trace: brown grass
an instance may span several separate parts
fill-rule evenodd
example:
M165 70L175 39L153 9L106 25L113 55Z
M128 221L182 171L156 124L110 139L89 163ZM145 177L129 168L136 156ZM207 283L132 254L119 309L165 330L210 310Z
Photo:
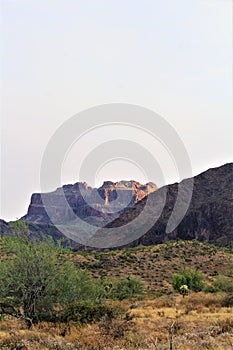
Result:
M186 267L197 269L205 274L205 282L210 284L218 274L232 278L233 273L232 269L233 263L232 254L216 247L206 244L192 241L190 242L170 242L158 246L144 247L119 251L84 253L72 253L67 255L75 264L79 268L87 270L95 277L102 277L119 278L134 275L142 278L147 288L145 299L132 301L126 300L121 302L121 307L125 310L124 314L111 321L104 317L100 322L82 326L75 323L64 324L40 323L28 331L24 323L11 317L6 318L0 322L0 350L119 350L169 350L169 331L173 338L173 350L233 350L233 308L224 306L229 304L224 293L209 294L201 293L192 293L185 298L172 292L171 280L173 274Z
M232 350L233 342L233 308L221 306L222 294L205 294L200 292L191 294L183 299L180 295L164 296L134 302L124 301L122 306L129 311L125 314L112 321L104 319L97 323L83 326L73 323L67 324L59 324L41 323L35 326L30 330L26 330L23 324L12 318L0 322L0 350L6 350L56 350L72 350L77 349L84 350L108 350L113 349L124 350L162 350L169 349L169 330L172 329L173 343L173 350L202 350L206 349L215 350Z

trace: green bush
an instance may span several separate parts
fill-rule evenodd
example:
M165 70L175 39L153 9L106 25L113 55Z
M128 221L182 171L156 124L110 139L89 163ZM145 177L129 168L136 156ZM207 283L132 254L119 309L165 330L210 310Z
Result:
M116 310L114 307L110 306L105 302L97 302L93 300L81 300L77 302L72 304L68 307L65 310L61 318L62 322L67 322L72 321L82 323L89 323L93 321L99 321L103 316L108 317L108 319L112 319L118 314L119 310Z
M218 276L213 283L213 287L218 291L221 291L231 293L233 292L233 279L230 277L222 276Z
M127 278L126 278L115 282L111 291L110 296L111 298L121 300L134 297L134 296L138 296L143 294L144 290L144 285L142 281L138 278L132 276Z
M200 272L192 270L193 269L186 269L178 273L173 275L172 285L174 290L178 292L180 292L180 287L185 284L188 288L188 289L196 292L202 290L204 286L203 280L203 276Z
M204 292L207 293L216 293L218 291L217 288L212 285L206 285L204 288Z

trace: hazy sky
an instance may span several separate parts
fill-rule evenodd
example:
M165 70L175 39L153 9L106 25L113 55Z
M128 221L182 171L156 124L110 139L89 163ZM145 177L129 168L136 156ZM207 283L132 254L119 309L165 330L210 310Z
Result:
M2 35L1 39L2 57L2 157L1 218L8 220L25 215L30 199L31 193L40 191L40 165L44 150L50 138L59 126L76 113L92 106L114 102L122 102L140 105L151 109L165 118L175 129L182 139L191 159L194 175L212 166L216 166L232 161L233 146L232 141L233 124L232 117L232 0L91 0L1 0L2 22ZM143 174L130 163L125 164L113 162L100 170L96 177L97 186L104 179L134 178L143 181ZM91 135L78 149L71 162L67 157L67 166L63 172L62 183L77 182L77 169L72 169L72 163L79 162L85 145L94 145L96 140L101 137L101 131L99 135ZM150 147L162 164L166 162L166 157L158 145ZM176 181L175 173L171 172L166 176L167 182ZM109 134L106 130L102 132L102 140ZM143 140L143 135L139 141L149 144L149 140ZM132 138L141 137L132 132ZM156 173L152 181L156 182Z

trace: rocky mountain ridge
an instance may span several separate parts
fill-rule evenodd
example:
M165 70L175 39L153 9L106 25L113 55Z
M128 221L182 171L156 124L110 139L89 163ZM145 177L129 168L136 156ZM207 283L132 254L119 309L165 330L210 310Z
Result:
M153 183L150 183L143 185L138 182L132 180L130 181L118 181L120 182L105 181L101 187L97 188L93 188L85 182L80 182L73 184L65 185L52 192L43 194L37 193L32 194L30 203L27 214L21 218L27 222L46 224L53 224L54 221L59 224L63 224L70 220L70 209L72 209L73 213L83 220L101 226L111 221L117 217L128 207L132 206L153 191L157 190L157 186ZM46 210L45 205L49 208L49 216ZM67 201L68 205L65 205L65 200Z
M106 239L101 228L102 227L120 227L125 225L139 215L145 206L149 197L158 207L162 198L161 193L166 189L166 201L160 217L156 222L147 232L137 239L123 247L134 247L140 245L153 245L169 241L192 240L207 241L219 246L233 247L233 162L222 166L210 169L194 177L194 185L191 202L187 211L183 219L177 227L170 233L166 233L166 226L175 205L177 197L179 185L178 183L165 186L149 194L149 196L144 195L145 185L144 186L136 182L124 182L114 183L106 181L100 188L94 191L85 183L83 183L84 195L93 192L93 196L87 197L87 201L97 195L97 190L100 200L95 202L96 208L87 204L83 205L79 212L86 221L85 215L90 211L96 211L101 213L99 217L94 216L94 223L100 226L93 239L98 238ZM46 214L41 203L41 198L40 194L33 194L27 215L22 218L28 223L30 232L33 237L52 236L54 240L64 237L62 233L51 222L44 214ZM131 194L131 200L130 206L123 211L117 213L117 218L114 218L115 212L106 215L105 208L113 203L117 193L122 191L118 189L123 187L123 193L127 196L128 190ZM63 185L63 190L73 210L76 208L72 201L73 199L75 204L83 202L75 185ZM9 224L0 220L0 235L12 234ZM78 250L85 248L69 239L65 238L65 244L69 245ZM56 205L59 203L59 189L54 192L56 195L53 199ZM101 204L102 212L96 209ZM89 216L89 221L93 216Z
M162 199L162 194L165 189L166 193L166 201L159 219L155 223L148 231L136 240L123 247L132 247L140 245L148 246L165 242L172 240L190 240L195 239L201 241L206 241L221 246L233 247L233 162L219 167L210 169L194 177L194 184L191 202L183 219L177 227L170 233L166 233L166 227L175 205L178 193L178 183L172 184L159 189L155 192L148 195L154 204L159 205ZM105 226L108 228L121 227L132 221L138 216L145 206L147 198L146 197L132 207L128 209L117 218ZM100 228L90 242L90 246L94 245L96 240L105 239L103 231ZM148 211L148 217L154 213Z

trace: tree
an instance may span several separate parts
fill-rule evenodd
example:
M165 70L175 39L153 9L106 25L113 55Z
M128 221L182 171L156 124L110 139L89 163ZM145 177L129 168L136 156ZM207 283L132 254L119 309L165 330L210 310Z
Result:
M14 227L15 231L15 237L10 237L4 238L4 247L6 258L0 261L0 311L13 314L24 319L29 326L41 320L56 320L60 312L68 305L70 306L74 300L93 299L98 298L98 286L86 272L77 270L74 265L66 259L60 244L55 245L52 239L45 239L41 241L30 240L27 227L24 222L16 222Z
M204 285L203 280L203 276L200 272L192 270L193 269L185 269L178 274L174 274L173 276L172 285L174 290L178 292L180 292L180 288L185 285L187 286L189 290L197 291L201 291L203 289Z

